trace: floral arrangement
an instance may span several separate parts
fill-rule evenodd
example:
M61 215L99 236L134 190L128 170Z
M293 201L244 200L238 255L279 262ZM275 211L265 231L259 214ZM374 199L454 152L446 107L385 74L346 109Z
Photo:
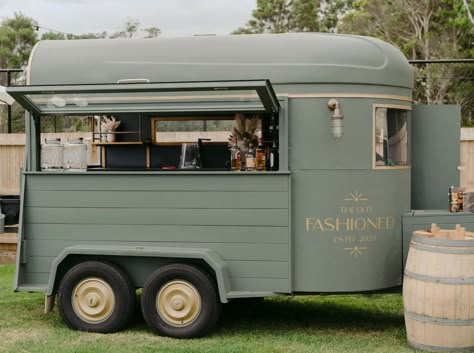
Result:
M237 145L240 150L247 150L251 144L256 147L258 143L257 129L258 130L260 126L260 118L256 115L249 117L242 113L237 113L235 118L235 122L232 133L231 138L235 137L237 140Z
M119 126L121 122L122 121L116 120L113 116L107 117L108 116L103 116L101 121L101 125L102 131L106 132L111 131L115 131Z

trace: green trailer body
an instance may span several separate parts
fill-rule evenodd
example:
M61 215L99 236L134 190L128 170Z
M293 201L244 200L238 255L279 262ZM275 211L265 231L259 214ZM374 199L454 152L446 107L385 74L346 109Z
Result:
M283 34L273 35L206 37L124 41L117 40L43 41L34 48L28 68L28 86L8 88L8 92L27 108L27 159L22 178L19 250L15 288L19 290L44 290L49 297L55 295L62 276L70 266L86 260L107 260L119 265L130 277L135 287L142 288L154 271L168 264L186 262L207 268L214 277L221 303L237 298L306 293L375 291L401 286L405 245L412 229L401 221L411 210L412 192L418 186L412 185L411 144L413 72L405 57L394 47L377 39L354 36L323 34ZM130 171L93 170L83 173L47 173L40 170L38 121L47 114L141 113L149 116L239 112L272 112L279 121L279 170L267 173L199 171ZM394 166L377 164L374 136L377 109L395 109L406 113L407 164ZM101 105L91 99L88 106L50 107L42 100L55 94L78 98L100 97ZM332 111L327 108L329 99L337 99L344 118L342 140L331 137ZM165 95L171 93L195 96L179 103L156 100L134 101L137 95ZM131 95L131 100L120 104L106 98L113 94ZM456 185L456 173L450 173L436 187ZM144 138L150 138L149 127L143 131ZM449 152L459 155L454 146ZM237 101L224 94L230 92Z

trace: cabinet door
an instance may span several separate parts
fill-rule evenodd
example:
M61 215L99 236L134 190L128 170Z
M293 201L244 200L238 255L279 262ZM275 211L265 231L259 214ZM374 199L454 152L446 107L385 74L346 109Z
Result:
M458 186L460 182L460 175L458 169L460 161L460 107L455 105L415 105L412 111L412 168L411 205L412 209L448 209L448 190L450 186Z

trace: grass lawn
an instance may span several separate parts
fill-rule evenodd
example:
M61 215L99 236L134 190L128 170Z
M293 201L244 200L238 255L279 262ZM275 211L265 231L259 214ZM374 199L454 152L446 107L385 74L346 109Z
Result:
M51 314L43 315L44 294L40 293L14 293L12 288L14 272L14 265L0 265L0 352L25 352L66 353L99 352L103 353L140 352L274 352L355 352L359 353L376 352L415 352L406 344L401 294L320 296L285 297L265 300L258 303L234 303L224 306L221 318L215 330L207 338L190 340L180 340L156 336L150 331L140 317L126 330L118 333L105 335L79 332L68 329L62 322L56 307Z

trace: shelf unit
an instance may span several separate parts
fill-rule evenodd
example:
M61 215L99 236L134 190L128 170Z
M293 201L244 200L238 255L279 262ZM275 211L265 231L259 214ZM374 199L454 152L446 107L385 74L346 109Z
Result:
M136 135L138 141L130 141L134 143L141 143L142 139L142 118L141 114L138 114L138 130L113 131L109 132L101 131L101 125L100 120L98 124L99 131L95 131L96 126L95 122L93 125L93 129L92 133L93 139L92 143L96 145L100 143L103 144L109 143L110 144L122 144L129 141L111 142L102 141L103 137L111 134L120 136L125 135Z

